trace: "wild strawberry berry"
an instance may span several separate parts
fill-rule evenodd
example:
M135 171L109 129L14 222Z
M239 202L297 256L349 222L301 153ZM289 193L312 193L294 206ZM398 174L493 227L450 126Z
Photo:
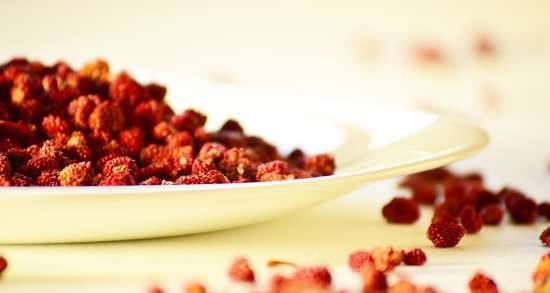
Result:
M238 148L231 148L224 152L222 158L219 163L219 170L231 180L234 181L241 179L253 180L256 174L256 170L258 163L259 159L257 155L254 151L250 149Z
M301 267L296 270L292 277L292 280L299 281L304 283L308 283L314 285L324 288L328 288L331 284L332 278L330 273L326 267Z
M165 292L161 287L154 285L156 286L153 286L148 289L148 293L163 293Z
M141 182L140 181L140 185L161 185L162 181L159 177L153 176Z
M135 180L133 176L126 172L120 172L116 173L112 173L111 175L105 176L104 176L98 184L98 185L105 186L115 186L132 185L136 185Z
M132 156L137 156L142 148L144 147L145 139L145 135L142 129L138 127L131 127L133 128L126 129L121 131L118 136L118 139L121 145L127 149Z
M247 259L243 257L239 257L234 260L229 269L228 274L230 278L234 281L240 282L255 283L255 275L249 264Z
M206 290L203 284L197 282L193 282L186 285L184 289L184 293L206 293Z
M2 256L0 256L0 274L1 274L7 269L8 265L8 263L6 259Z
M227 177L220 172L216 170L211 170L204 173L201 173L196 175L192 175L182 176L175 181L176 184L183 184L187 185L198 184L217 184L230 183Z
M236 120L230 119L224 123L220 129L220 131L232 131L242 133L244 133L244 131L242 127Z
M423 265L427 261L427 257L423 250L419 248L416 248L406 252L405 253L403 257L403 260L406 265L415 266Z
M256 176L256 180L260 182L273 181L278 181L283 180L292 179L292 177L289 178L288 163L278 160L277 161L273 161L258 165Z
M116 103L109 101L103 101L97 105L89 117L89 123L88 121L89 128L96 130L103 130L111 132L115 132L120 130L124 127L125 121L125 117L120 105Z
M362 291L364 293L371 293L386 292L388 285L387 279L386 275L382 272L378 270L372 265L368 265L362 269L361 274L363 282L363 286Z
M415 222L419 219L420 215L420 211L418 206L416 202L410 199L402 197L395 197L387 204L383 207L382 212L383 215L386 220L391 223L404 224L410 224Z
M110 70L107 62L101 59L97 59L87 63L80 69L79 74L84 77L86 77L96 82L107 82L109 79Z
M534 223L537 217L537 206L536 202L532 199L525 196L521 196L509 195L506 200L506 207L509 214L511 218L515 223L520 224L530 224Z
M436 222L429 225L427 233L428 239L433 243L435 247L442 248L447 248L456 246L460 241L464 235L465 231L463 227L453 222Z
M305 166L306 156L304 152L299 149L295 149L287 156L287 160L290 165L294 168L302 168Z
M485 275L479 272L477 272L470 280L468 284L471 293L498 293L499 291L497 285L492 279Z
M196 129L205 125L207 118L202 114L194 110L188 109L179 115L173 116L171 122L173 126L180 130L194 131Z
M62 186L75 186L90 185L93 175L92 167L91 162L81 162L77 163L71 164L67 166L60 172L58 177L59 181Z
M47 115L42 121L42 128L47 135L51 138L53 138L60 134L68 134L70 130L70 127L68 123L62 117L53 115Z
M348 260L348 264L351 270L355 272L361 272L365 266L372 265L374 262L369 252L365 250L359 250L349 255Z
M11 175L12 169L12 168L11 164L7 155L3 153L0 153L0 175L8 176Z
M120 157L115 157L107 161L102 169L103 175L107 177L113 174L118 173L127 173L135 177L137 170L137 165L134 159L124 156L118 156Z
M397 249L390 246L386 247L378 247L373 249L369 252L373 260L374 265L377 270L384 272L389 272L393 270L393 269L401 264L403 260L404 254L403 250Z
M68 106L67 111L73 122L76 127L81 128L87 128L88 122L89 117L101 100L100 96L94 95L85 95L79 97L71 102Z
M310 172L316 176L327 176L333 174L335 170L335 165L334 158L327 154L320 154L307 158L305 164L305 170Z
M49 171L45 171L40 174L36 179L36 184L39 186L60 186L60 183L58 178L60 172L57 170L51 170Z
M550 247L550 227L548 227L540 234L539 238L543 244Z
M466 207L462 209L460 216L461 223L467 233L472 234L478 233L482 228L483 226L483 222L482 218L478 215L475 209L471 206L466 206Z
M490 204L481 209L480 214L481 217L483 221L484 225L499 225L503 219L504 213L503 209L497 204Z
M539 215L544 217L547 219L545 220L550 220L550 202L543 202L539 204L537 210Z
M547 253L541 257L532 275L533 285L533 293L545 293L549 292L550 284L549 279L550 281L550 253Z

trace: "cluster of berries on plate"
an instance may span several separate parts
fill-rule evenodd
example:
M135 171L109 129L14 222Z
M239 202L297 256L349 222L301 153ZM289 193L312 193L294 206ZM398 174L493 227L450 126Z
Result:
M207 117L198 111L188 109L178 114L165 102L166 88L155 83L141 84L126 73L112 74L108 64L102 60L95 60L76 70L63 61L49 66L42 63L21 58L16 58L0 66L0 186L51 186L199 184L238 183L289 180L331 175L335 169L334 158L327 154L308 156L298 149L283 157L277 148L260 137L246 134L241 125L235 120L229 120L217 131L205 131Z

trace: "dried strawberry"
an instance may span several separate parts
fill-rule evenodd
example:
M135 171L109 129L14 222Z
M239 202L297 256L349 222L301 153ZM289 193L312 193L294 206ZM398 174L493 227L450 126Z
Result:
M211 170L204 173L193 175L182 176L175 181L176 184L184 184L188 185L195 184L221 184L230 182L227 177L223 175L223 174L216 170Z
M67 166L60 172L58 177L59 181L62 186L76 186L89 185L92 180L93 174L91 162L82 162L78 163L74 163Z
M498 288L496 284L492 279L485 275L479 272L478 272L471 278L468 284L471 293L497 293L499 292Z
M187 109L183 113L179 115L173 116L171 122L173 126L180 130L194 131L196 129L205 125L207 118L203 114L191 109Z
M403 257L403 260L406 265L415 266L423 265L427 260L427 257L423 250L419 248L416 248L406 252L405 253Z
M435 222L429 225L427 235L429 240L433 243L435 247L442 248L454 247L458 244L464 235L465 231L463 227L453 222Z
M285 161L276 160L278 161L273 161L266 163L258 165L256 176L256 180L260 182L273 181L277 181L291 179L293 178L293 176L289 176L288 165Z
M388 285L387 279L386 275L382 272L378 270L372 265L367 265L361 272L363 283L362 293L371 293L386 292Z
M393 270L397 266L401 264L403 260L404 254L403 250L397 249L390 246L386 247L378 247L373 249L369 252L373 260L374 265L376 269L385 272L389 272Z
M296 281L296 280L301 282L319 286L323 288L328 288L331 284L332 278L330 273L326 267L301 267L296 270L291 279Z
M374 261L371 256L369 252L364 250L359 250L349 255L348 260L348 264L352 271L356 272L360 272L364 269L363 268L374 263Z
M334 158L327 154L320 154L307 158L305 164L305 169L310 172L315 176L325 176L332 175L335 169L335 165Z
M485 225L499 225L503 219L504 213L503 209L497 204L491 204L486 206L480 211L480 215Z
M548 227L540 234L539 238L543 244L550 247L550 227Z
M420 211L418 206L415 201L407 198L401 197L395 197L387 204L383 207L382 212L383 215L386 220L391 223L406 224L410 224L415 222L419 219L420 215Z
M482 218L478 215L475 209L471 206L466 206L466 207L462 209L460 216L461 223L467 233L472 234L478 233L482 228L483 226L483 222Z
M240 282L255 283L255 275L249 264L247 259L243 257L239 257L234 260L229 269L228 274L230 278L234 281Z

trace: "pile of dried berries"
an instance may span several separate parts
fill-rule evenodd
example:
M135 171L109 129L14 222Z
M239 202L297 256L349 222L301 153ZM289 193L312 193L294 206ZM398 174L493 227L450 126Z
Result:
M407 176L399 185L411 191L411 197L396 197L383 207L382 214L389 223L411 224L417 221L420 216L419 205L433 206L434 211L430 226L428 227L427 236L436 247L453 247L457 245L465 234L474 234L480 232L485 224L495 226L500 224L506 212L515 224L534 224L539 216L550 221L550 203L546 202L538 204L534 200L518 190L506 187L498 192L491 191L484 185L483 178L480 174L474 173L463 175L454 174L444 167L435 169ZM545 245L550 246L550 227L540 234L540 239Z
M431 286L420 286L400 276L397 281L391 282L389 277L394 266L399 265L402 261L407 262L407 258L414 260L412 265L423 264L426 260L426 256L421 249L413 249L407 252L389 247L382 247L368 251L362 250L352 253L349 257L348 262L351 270L359 275L362 281L362 293L435 293L440 292ZM333 282L331 272L327 267L321 266L302 267L288 262L280 261L268 261L268 268L277 265L289 265L294 268L294 272L288 275L274 274L267 288L258 284L255 278L255 273L247 259L239 256L229 267L228 276L233 282L249 284L251 292L278 293L311 293L352 292L351 289L342 289L336 290L333 286ZM542 257L533 274L533 293L545 293L550 292L550 253ZM470 293L496 293L500 292L496 282L484 273L476 272L470 279L467 285ZM185 285L183 293L207 293L206 287L200 283L195 282ZM152 286L147 293L164 293L163 289L157 286Z
M63 61L50 66L20 58L0 65L0 186L31 186L134 185L239 183L296 179L332 175L335 169L334 158L326 154L307 156L300 150L293 151L288 157L282 156L275 147L259 137L246 135L240 124L233 120L228 121L216 132L207 132L204 128L207 117L193 110L187 110L177 115L165 102L166 88L157 84L140 84L125 72L111 77L108 63L99 60L89 63L79 70L74 70Z

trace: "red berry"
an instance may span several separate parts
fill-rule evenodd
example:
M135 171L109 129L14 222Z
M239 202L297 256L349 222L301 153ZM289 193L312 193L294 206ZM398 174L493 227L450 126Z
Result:
M478 233L482 228L483 226L483 222L482 218L478 215L474 207L470 206L466 206L461 212L460 217L461 223L467 233L472 234Z
M194 175L181 176L174 182L177 184L191 185L194 184L217 184L230 183L227 177L217 170L211 170L206 172Z
M229 269L228 274L230 278L234 281L238 282L242 282L255 283L255 276L254 272L251 268L246 258L239 257L234 260Z
M363 286L362 293L371 293L386 292L388 285L387 279L385 274L377 269L371 265L367 265L361 272L363 282Z
M538 214L546 218L546 220L550 220L550 202L543 202L538 205Z
M8 267L8 263L6 259L2 256L0 256L0 274L4 272L7 268Z
M305 162L305 169L310 172L316 176L325 176L332 175L335 170L335 163L334 159L331 155L325 154L320 154L307 158Z
M361 272L365 266L370 265L372 265L374 261L373 260L369 252L364 250L359 250L349 255L348 260L348 264L352 271L357 272Z
M550 247L550 226L549 226L541 233L539 238L543 244Z
M460 241L464 235L465 231L463 227L455 223L451 222L436 222L429 225L427 233L428 239L433 243L435 247L442 248L455 247Z
M164 290L160 287L157 286L153 286L148 289L148 293L164 293Z
M403 259L403 260L406 265L415 266L423 265L427 261L427 257L423 250L418 248L416 248L409 251L405 252Z
M485 275L479 272L478 272L471 278L468 284L471 293L498 293L499 291L497 285L492 279Z
M273 181L277 181L291 179L293 178L289 176L288 163L283 161L277 160L258 165L256 176L256 180L260 182Z
M302 267L297 269L292 277L292 280L307 283L318 286L324 288L328 288L331 284L332 278L330 273L326 267Z
M91 162L82 162L71 164L67 166L60 172L58 177L59 183L63 186L77 186L88 185L91 183L93 175L92 170Z
M184 292L187 293L206 293L206 288L201 283L193 282L194 283L187 284L184 289Z
M373 260L375 268L380 271L384 272L388 272L393 270L394 268L402 263L404 254L403 250L397 249L392 248L394 247L389 246L387 247L378 247L373 249L369 252Z
M383 215L386 220L391 223L406 224L411 224L415 222L419 219L420 215L420 211L418 206L416 202L410 199L402 197L395 197L387 204L383 207L382 212Z
M499 205L495 204L490 204L481 209L480 214L484 224L487 225L499 225L501 222L503 218L504 214L503 210Z
M533 224L537 217L537 206L536 202L532 199L527 197L521 196L509 196L506 203L507 210L511 218L515 223L520 224Z

